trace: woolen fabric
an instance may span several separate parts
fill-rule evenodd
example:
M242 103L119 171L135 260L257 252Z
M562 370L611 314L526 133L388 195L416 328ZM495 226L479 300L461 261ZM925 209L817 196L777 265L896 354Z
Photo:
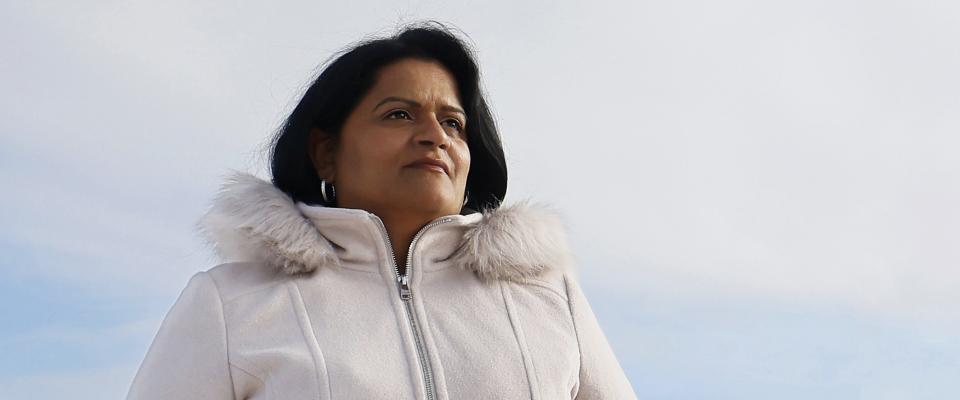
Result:
M380 218L363 210L327 207L295 203L274 185L247 174L233 175L199 224L227 263L194 274L166 316L127 393L130 400L163 399L427 399L429 393L437 399L632 399L636 397L580 286L559 217L547 207L523 202L467 215L451 215L435 219L417 234L409 255L409 308L401 297L392 249Z

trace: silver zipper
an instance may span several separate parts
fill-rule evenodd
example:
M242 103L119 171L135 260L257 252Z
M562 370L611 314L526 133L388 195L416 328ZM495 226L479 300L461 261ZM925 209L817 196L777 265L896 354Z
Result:
M374 214L370 213L370 217L377 222L380 228L392 261L398 286L399 295L405 306L407 319L413 333L414 338L425 386L425 390L428 400L435 400L435 393L432 369L423 339L420 327L415 318L412 303L412 293L409 286L409 277L411 269L413 248L424 232L437 225L448 222L453 218L443 217L433 221L420 229L411 241L408 251L404 274L400 274L389 236L381 219Z

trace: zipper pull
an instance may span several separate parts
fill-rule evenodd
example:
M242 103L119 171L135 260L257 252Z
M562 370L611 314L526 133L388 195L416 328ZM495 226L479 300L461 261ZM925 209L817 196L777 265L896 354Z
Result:
M409 287L408 280L408 276L405 274L399 277L398 276L398 281L401 299L406 300L411 299L411 293Z

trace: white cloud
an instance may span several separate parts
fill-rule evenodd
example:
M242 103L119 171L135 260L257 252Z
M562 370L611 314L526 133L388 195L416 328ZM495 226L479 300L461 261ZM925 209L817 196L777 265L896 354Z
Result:
M41 374L31 376L9 377L0 378L0 397L14 399L26 399L30 398L45 399L67 398L81 400L121 399L125 397L130 384L136 371L136 367L129 365L119 365L114 367L83 369L85 370L59 373Z
M151 338L160 326L160 319L149 318L98 327L82 327L59 324L43 327L4 338L3 346L37 348L46 345L51 347L50 351L72 348L70 354L47 355L31 357L29 368L36 368L37 359L61 358L78 353L101 353L104 359L109 359L111 354L102 354L106 348L115 352L111 355L122 360L111 364L76 367L77 360L63 360L63 365L47 368L39 372L9 373L0 378L0 398L27 398L52 399L56 398L89 399L124 398L136 372L142 355L146 353L149 342L144 342L141 349L130 350L125 344Z
M466 31L478 47L487 88L500 121L512 174L508 200L526 197L557 203L566 212L585 278L592 286L634 294L639 301L658 297L666 309L684 303L743 298L801 307L846 307L943 332L957 333L960 277L960 162L955 156L960 132L960 53L955 52L957 2L875 3L819 1L790 4L743 1L721 3L698 1L604 5L556 4L491 4L470 7L427 2L358 2L346 7L317 3L293 5L189 3L3 4L0 33L19 40L4 42L0 69L7 89L0 96L0 145L18 161L0 161L0 176L23 195L0 199L8 239L104 263L89 266L51 265L37 276L119 291L176 294L192 271L210 266L189 227L213 193L219 176L229 168L265 170L259 150L321 61L349 42L419 16L448 20ZM94 383L118 371L93 371Z

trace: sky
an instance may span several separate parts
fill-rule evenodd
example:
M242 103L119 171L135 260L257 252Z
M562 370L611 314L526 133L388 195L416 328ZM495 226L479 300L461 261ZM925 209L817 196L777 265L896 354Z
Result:
M268 139L320 67L333 53L362 38L393 33L402 24L432 18L459 28L477 51L483 82L503 137L511 177L506 202L530 199L555 206L563 215L588 299L640 399L942 399L960 396L960 207L960 47L960 3L949 1L804 1L458 2L454 1L255 2L165 1L0 2L0 181L6 187L0 205L0 398L122 399L163 317L191 275L217 263L192 228L231 169L267 176L265 152Z

